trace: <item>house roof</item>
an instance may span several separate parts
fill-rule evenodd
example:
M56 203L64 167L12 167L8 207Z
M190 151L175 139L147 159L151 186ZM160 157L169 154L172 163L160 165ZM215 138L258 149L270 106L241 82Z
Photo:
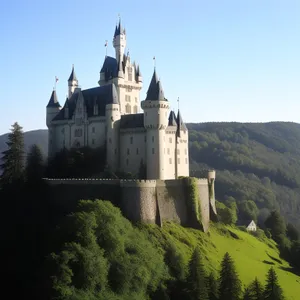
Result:
M74 70L74 65L73 65L71 73L69 77L68 82L73 81L78 81Z
M171 111L169 117L168 127L169 126L177 126L177 122L176 117L174 111Z
M180 135L180 131L187 131L187 128L184 122L183 121L179 110L178 109L177 120L178 127L179 137Z
M57 91L53 90L49 101L47 107L47 108L52 107L61 107L58 101L56 92Z
M144 114L142 113L138 113L140 114L131 114L123 115L121 116L120 127L121 129L138 128L144 127Z
M73 93L70 99L67 99L64 107L53 120L61 120L65 119L64 111L67 106L69 109L69 119L72 119L76 106L79 97L82 96L84 100L84 104L88 117L94 116L94 106L97 105L98 107L98 112L97 116L105 116L106 104L119 104L118 96L114 83L106 85L81 91Z

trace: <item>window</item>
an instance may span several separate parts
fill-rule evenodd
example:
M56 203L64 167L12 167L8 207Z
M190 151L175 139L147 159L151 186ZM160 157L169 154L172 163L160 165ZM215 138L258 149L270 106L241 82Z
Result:
M75 137L81 137L82 135L82 129L75 129L75 133L74 131Z
M128 167L129 161L129 159L126 159L126 164Z
M133 108L133 112L136 113L138 112L138 108L136 104Z
M135 103L137 103L137 97L135 97Z
M130 150L131 149L127 148L127 155L130 155Z
M185 162L187 165L188 161L187 158L185 158Z
M95 133L95 127L92 127L92 133Z
M144 141L147 142L147 138L148 137L144 136Z
M167 148L167 154L170 155L170 150L171 149Z
M172 143L172 138L170 136L169 141L169 143Z
M187 155L187 149L185 149L185 155Z
M117 149L115 147L114 152L116 156L117 153Z
M65 132L64 128L63 127L61 131L63 135Z
M127 114L130 114L131 112L131 107L128 103L125 107L125 110Z
M169 164L172 164L172 158L169 158Z
M177 159L178 164L180 164L180 158Z
M154 136L152 136L152 142L154 142Z
M98 115L98 104L96 104L94 105L94 109L93 113L94 115Z
M94 146L95 142L95 139L92 139L92 143Z
M153 147L152 150L152 154L156 153L155 152Z
M139 152L139 149L137 147L136 149L136 153L138 156Z
M112 141L111 138L109 138L109 142L111 145Z
M130 137L130 144L133 144L133 137Z
M132 81L132 68L130 67L127 68L128 74L128 81Z
M125 102L130 102L131 100L131 99L130 95L125 95Z
M177 153L179 156L180 152L180 149L177 149Z

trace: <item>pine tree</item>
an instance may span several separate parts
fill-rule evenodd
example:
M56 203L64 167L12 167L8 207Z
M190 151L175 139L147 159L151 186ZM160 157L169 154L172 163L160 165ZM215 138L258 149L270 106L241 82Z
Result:
M234 263L228 252L226 252L221 263L221 268L219 282L219 299L222 300L236 300L240 299L241 291L241 283L238 277L238 275L235 268Z
M27 156L26 173L26 177L28 181L36 181L41 179L44 174L44 167L43 156L40 148L35 144L34 143L31 147L29 152Z
M206 282L206 276L201 256L201 251L199 247L200 246L197 246L194 251L192 255L191 259L189 263L188 270L187 282L188 286L188 292L190 299L201 300L208 300L208 294Z
M249 287L250 293L252 298L250 299L257 300L263 300L263 287L262 285L256 277L254 281L251 283L250 283Z
M243 295L243 300L253 300L253 299L250 292L249 288L246 288Z
M274 269L271 267L268 272L267 277L267 281L264 292L264 299L267 300L282 300L284 299L283 292L280 286L279 287L278 279L277 275Z
M8 141L6 142L8 149L2 152L3 158L2 156L3 164L0 166L2 170L1 183L4 185L13 183L18 182L23 179L24 163L24 137L23 133L22 128L16 121L12 126L11 132L8 136Z
M217 300L218 298L218 290L217 281L213 273L211 272L207 279L208 298L210 300Z

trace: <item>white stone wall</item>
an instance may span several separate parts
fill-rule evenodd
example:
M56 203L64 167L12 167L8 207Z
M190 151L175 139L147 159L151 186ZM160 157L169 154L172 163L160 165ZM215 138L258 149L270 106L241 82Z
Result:
M165 158L164 162L165 166L165 178L168 179L175 179L176 177L175 162L176 164L175 157L176 134L176 127L175 125L171 131L170 128L166 131L164 147Z
M178 177L181 176L189 176L189 163L188 144L188 131L184 132L185 131L181 131L180 137L177 138L177 171Z
M142 128L135 130L121 130L120 137L120 169L125 172L129 172L133 174L139 174L140 169L141 161L146 164L146 145L145 138L146 134L145 130Z

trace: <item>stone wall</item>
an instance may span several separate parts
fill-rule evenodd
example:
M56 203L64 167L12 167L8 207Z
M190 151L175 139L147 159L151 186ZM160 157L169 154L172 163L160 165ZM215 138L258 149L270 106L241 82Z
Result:
M164 221L173 221L185 226L195 226L190 223L194 218L188 202L192 200L187 198L186 181L181 179L173 180L126 180L92 179L45 179L49 185L53 187L53 196L57 200L73 204L69 207L74 209L78 200L84 199L88 199L92 200L96 199L109 200L121 209L125 217L134 222L138 222L153 223L161 226ZM214 189L213 183L209 183L208 179L197 179L196 183L198 190L199 199L198 199L201 212L201 224L204 231L208 231L209 222L214 216L216 212L215 204L214 193L209 191Z

